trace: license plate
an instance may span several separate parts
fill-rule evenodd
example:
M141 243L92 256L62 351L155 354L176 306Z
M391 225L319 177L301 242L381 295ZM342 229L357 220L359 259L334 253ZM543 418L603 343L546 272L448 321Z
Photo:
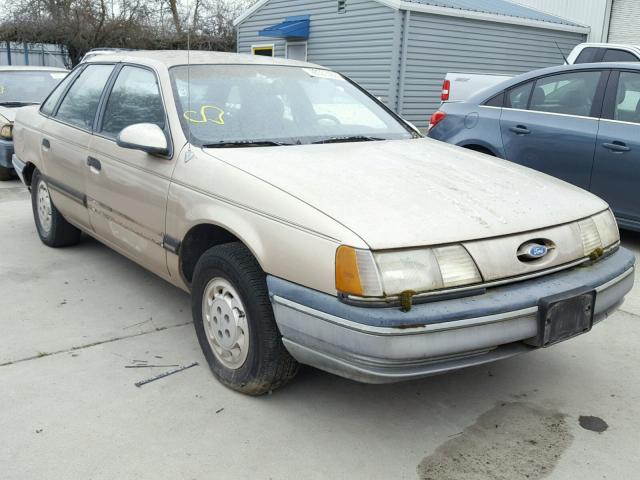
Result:
M557 296L541 299L539 307L539 325L537 342L539 346L546 347L590 331L593 325L596 291L590 291L577 294L568 293Z

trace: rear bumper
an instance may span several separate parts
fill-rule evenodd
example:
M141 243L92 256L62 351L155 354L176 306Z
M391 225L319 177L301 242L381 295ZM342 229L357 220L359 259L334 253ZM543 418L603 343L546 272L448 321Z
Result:
M12 157L14 152L14 148L13 141L0 139L0 167L9 168L13 168L12 161Z
M618 308L633 285L635 257L625 249L621 248L613 254L592 265L579 267L538 278L494 288L474 297L444 300L415 306L407 314L396 308L369 308L346 305L333 296L321 293L272 277L267 278L277 323L288 351L299 361L342 376L367 383L384 383L418 378L502 359L534 349L527 342L538 334L538 306L540 299L577 289L596 290L595 322L601 321Z

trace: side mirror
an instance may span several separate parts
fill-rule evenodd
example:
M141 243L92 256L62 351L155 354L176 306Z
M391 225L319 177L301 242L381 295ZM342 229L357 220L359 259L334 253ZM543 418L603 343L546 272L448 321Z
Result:
M149 123L139 123L124 128L117 136L117 143L119 147L144 151L151 154L157 154L164 155L168 153L168 146L167 139L163 130L155 124Z

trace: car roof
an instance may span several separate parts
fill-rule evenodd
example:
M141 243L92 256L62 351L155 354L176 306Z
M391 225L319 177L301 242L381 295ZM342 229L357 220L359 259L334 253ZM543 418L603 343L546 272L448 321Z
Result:
M253 55L222 52L174 50L134 50L100 54L87 59L86 63L127 62L158 66L163 65L167 68L179 65L203 65L207 64L220 65L276 65L321 68L326 68L306 62Z
M0 71L39 71L60 72L70 72L67 69L58 67L34 66L12 66L4 65L0 67Z
M619 48L627 49L631 49L640 50L640 45L631 44L609 43L592 43L588 42L584 43L578 45L577 47L590 48L588 47L602 48L606 48L621 49Z
M570 65L563 65L534 70L514 77L486 89L480 92L469 99L470 103L481 103L510 87L538 77L558 73L583 70L598 70L615 69L636 70L640 72L640 62L603 62L599 63L586 63Z

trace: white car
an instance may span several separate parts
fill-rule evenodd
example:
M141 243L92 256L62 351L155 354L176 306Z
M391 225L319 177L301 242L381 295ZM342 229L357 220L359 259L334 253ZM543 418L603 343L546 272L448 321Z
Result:
M521 166L425 138L368 93L338 73L313 64L242 55L181 51L120 53L95 57L80 65L41 106L22 109L16 117L14 166L31 191L37 233L46 245L58 247L79 243L82 230L192 295L193 322L201 347L214 375L227 386L247 394L263 394L291 380L300 362L362 382L389 382L411 379L489 362L560 342L588 331L616 309L633 286L635 257L621 246L615 219L604 201L576 187Z
M68 71L62 68L30 66L0 66L0 181L5 181L14 178L12 163L12 157L14 148L12 138L13 123L17 109L29 105L39 104L60 81L67 75Z
M442 87L441 102L457 102L464 101L478 93L513 77L513 75L450 72L446 74ZM636 62L640 61L640 46L632 45L600 43L584 43L576 46L568 56L565 63L569 65L589 63Z

